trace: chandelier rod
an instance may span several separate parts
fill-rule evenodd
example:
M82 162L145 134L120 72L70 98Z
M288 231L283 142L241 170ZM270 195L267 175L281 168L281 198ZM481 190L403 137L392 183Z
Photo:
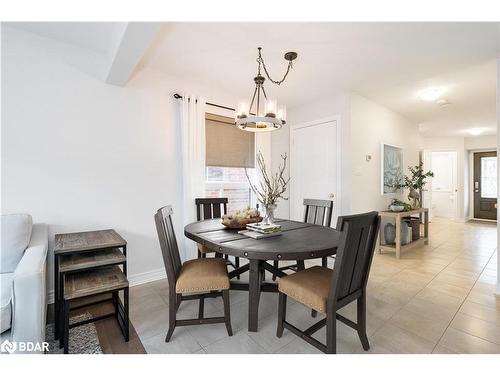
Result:
M232 111L236 111L236 109L230 107L217 104L216 104L209 102L205 102L206 105L215 107ZM182 99L183 97L183 96L177 93L174 93L173 96L176 99ZM254 113L250 113L251 115L255 115Z

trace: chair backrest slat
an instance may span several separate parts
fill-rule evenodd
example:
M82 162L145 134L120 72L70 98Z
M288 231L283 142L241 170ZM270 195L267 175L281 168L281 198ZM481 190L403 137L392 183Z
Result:
M337 225L337 229L342 231L343 243L338 247L335 264L330 294L330 298L335 302L344 298L360 290L365 288L368 280L369 272L375 249L380 223L380 219L377 211L363 214L339 217Z
M332 215L333 211L333 201L326 200L312 199L304 199L303 203L305 207L304 223L306 223L327 226L331 226Z
M223 214L227 214L227 208L228 198L196 198L195 200L197 216L197 221L212 219L217 218L221 218ZM222 205L222 210L220 209Z
M177 277L180 271L182 265L171 216L173 211L171 206L166 206L161 208L160 208L154 216L164 263L168 279L169 285L175 285Z

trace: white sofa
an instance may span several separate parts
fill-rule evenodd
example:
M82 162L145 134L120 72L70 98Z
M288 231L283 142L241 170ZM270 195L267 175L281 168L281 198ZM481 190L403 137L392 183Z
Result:
M48 229L46 224L33 224L31 216L27 214L14 214L10 215L1 215L0 280L1 297L0 302L0 332L3 339L11 329L9 339L13 342L23 342L42 343L45 339L46 312L47 306L46 271L48 244Z

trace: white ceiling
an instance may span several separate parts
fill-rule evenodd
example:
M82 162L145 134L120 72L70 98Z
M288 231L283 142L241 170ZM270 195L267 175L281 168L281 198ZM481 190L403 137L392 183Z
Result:
M398 112L416 123L422 123L421 130L424 135L461 135L465 129L472 127L486 128L486 133L496 132L496 72L495 57L499 55L499 24L493 23L171 23L165 25L143 60L143 64L172 74L179 74L250 97L257 66L255 60L258 46L263 47L263 55L273 78L280 77L285 68L284 53L289 50L298 52L299 56L286 82L278 88L267 83L267 90L291 107L326 96L341 89L354 91ZM444 110L434 103L423 102L416 98L416 91L435 84L449 88L444 97L453 103Z
M496 71L495 58L499 56L500 36L498 23L276 23L165 23L141 61L142 65L219 87L245 99L251 95L256 68L257 47L263 47L263 56L273 78L281 78L286 66L283 55L286 51L296 51L299 55L286 82L278 87L267 82L266 91L290 108L343 90L354 91L402 114L420 126L423 135L461 135L466 128L484 128L487 133L494 133L496 128ZM116 23L18 23L10 25L48 37L100 52L109 49ZM420 89L435 85L446 88L445 98L453 103L444 110L434 103L423 102L415 97ZM227 106L237 103L220 103Z
M14 22L7 25L14 27L63 42L68 43L100 53L107 53L111 47L112 40L115 29L119 23L113 22Z

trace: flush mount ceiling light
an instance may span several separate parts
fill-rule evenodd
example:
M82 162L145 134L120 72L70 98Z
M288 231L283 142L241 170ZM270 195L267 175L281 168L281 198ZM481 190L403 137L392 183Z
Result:
M417 97L422 100L427 101L434 101L441 97L444 93L444 89L440 87L431 87L420 91L417 93Z
M277 100L268 98L263 85L265 81L265 77L261 75L261 66L267 78L274 84L279 85L284 82L293 64L293 60L297 58L297 52L289 52L285 53L284 57L288 62L288 67L282 79L277 81L273 80L270 76L261 54L261 49L259 46L257 59L258 65L258 70L257 75L254 80L256 86L249 106L247 101L238 103L236 114L236 126L242 130L254 132L260 132L271 131L279 129L286 123L286 109L284 106L278 109ZM264 100L264 105L260 102Z
M485 129L483 128L469 128L471 129L466 129L465 132L471 135L476 136L481 134L484 133Z

